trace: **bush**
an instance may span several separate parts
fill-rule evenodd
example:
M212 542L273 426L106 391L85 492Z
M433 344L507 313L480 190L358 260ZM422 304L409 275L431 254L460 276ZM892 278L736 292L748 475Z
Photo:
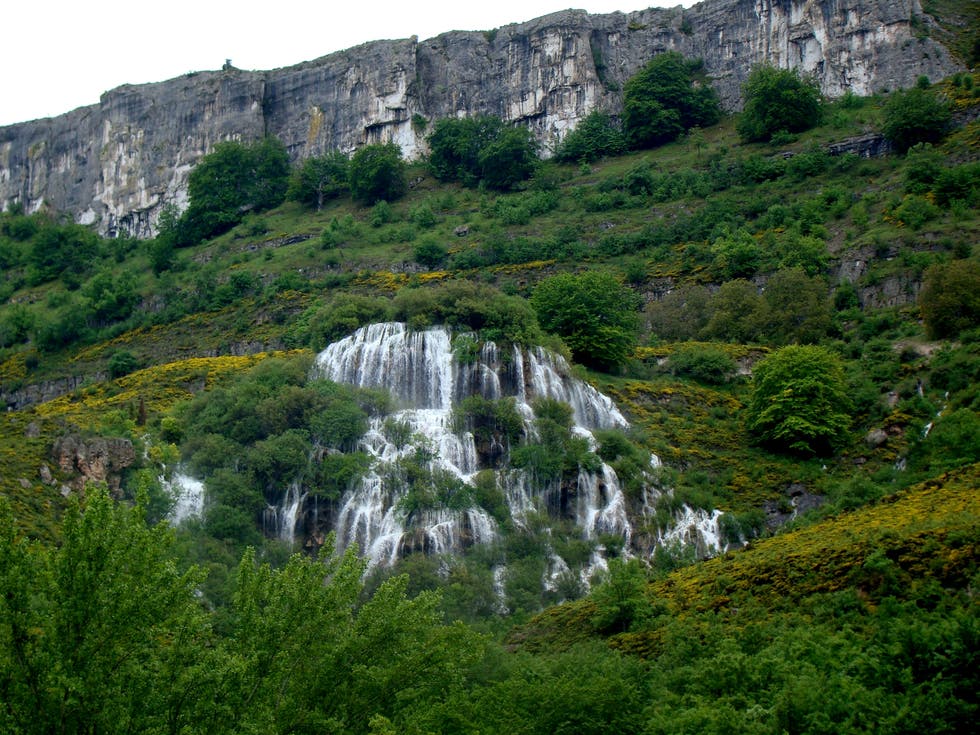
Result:
M405 166L399 146L393 143L367 145L358 150L353 156L349 165L349 184L352 196L365 204L372 205L382 201L393 201L403 196L406 190L405 173Z
M948 104L941 100L932 91L918 87L907 91L894 93L884 104L882 132L898 152L903 153L917 143L937 143L943 139L951 122L951 114Z
M744 108L736 124L737 131L744 141L766 141L782 131L792 133L804 131L819 123L822 115L820 90L813 80L804 79L796 69L778 69L767 64L761 64L753 67L742 89Z
M606 272L592 271L576 275L565 273L546 279L539 284L532 295L531 301L543 329L561 336L572 352L574 357L588 365L606 370L625 363L631 355L635 345L636 312L641 301L633 291L621 284L615 276Z
M430 269L435 268L445 261L448 252L446 247L434 241L426 240L418 244L414 247L413 254L414 259L420 264Z
M290 171L288 155L284 145L277 139L270 137L249 145L229 141L216 144L212 152L204 156L191 172L188 180L189 206L180 219L177 229L176 244L182 246L192 245L225 232L239 223L247 212L267 210L280 204L285 197Z
M571 131L562 139L555 151L555 160L562 162L592 162L604 157L619 155L626 151L626 144L622 133L607 114L599 110L593 110Z
M507 127L499 118L491 116L479 116L465 119L446 118L438 121L428 139L430 149L429 166L435 178L444 181L458 181L469 187L474 187L482 183L493 189L506 190L531 177L537 166L536 144L530 131L523 127Z
M716 347L692 344L681 346L672 353L668 360L668 365L672 374L686 376L705 383L714 384L724 384L736 370L736 365L734 359L724 351Z
M846 441L851 421L848 389L840 359L822 347L793 345L776 351L755 366L753 393L747 409L746 425L756 440L780 450L805 455L826 455Z
M717 95L704 77L701 60L687 60L679 53L671 51L659 54L627 81L624 89L623 132L631 148L653 147L676 139L683 133L694 126L703 127L713 125L721 118L721 112Z
M975 261L957 261L953 263L932 266L926 271L923 287L918 299L927 334L933 339L954 338L962 331L980 324L980 265Z
M348 191L349 161L348 157L340 151L335 151L323 156L310 157L295 169L290 179L286 195L288 199L312 206L319 212L326 200L338 197Z

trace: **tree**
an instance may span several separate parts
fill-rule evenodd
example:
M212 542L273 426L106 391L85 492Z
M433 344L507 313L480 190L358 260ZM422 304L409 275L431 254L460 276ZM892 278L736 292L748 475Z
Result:
M489 188L501 191L508 191L532 176L538 164L537 145L530 130L525 127L503 128L494 139L488 142L481 148L478 157L482 183Z
M626 143L621 131L608 114L600 110L593 110L584 118L561 140L555 151L555 160L562 162L592 162L604 157L620 155L626 151Z
M429 166L434 176L441 181L458 181L469 187L474 187L482 183L491 188L502 190L510 189L533 174L537 163L536 143L529 129L522 127L507 127L500 118L492 116L477 116L463 119L448 118L437 121L428 139L430 150Z
M980 264L972 260L959 260L951 263L931 266L926 272L923 287L919 297L919 304L927 334L933 339L954 338L962 331L980 324Z
M532 295L531 301L543 329L561 336L577 360L594 367L607 370L622 364L630 357L635 346L635 330L640 299L633 291L626 287L610 272L591 271L580 274L563 273L546 279L539 284Z
M761 141L770 139L774 133L783 131L791 133L804 131L819 123L822 115L820 90L815 81L802 77L797 69L779 69L767 64L760 64L753 67L742 89L744 104L743 111L736 124L736 128L743 141Z
M284 145L276 138L269 137L250 145L229 141L216 144L212 152L204 156L190 174L188 181L190 204L180 220L176 241L177 245L190 245L221 234L240 222L247 212L268 210L284 201L289 175L289 158Z
M312 157L305 160L292 174L286 194L287 198L314 207L319 212L326 200L338 197L348 190L348 176L349 158L340 151L334 151L324 156Z
M826 349L815 346L789 346L776 351L756 365L753 371L754 386L746 417L747 427L756 440L780 450L803 455L825 455L846 441L851 421L848 389L840 359Z
M689 128L711 126L720 119L721 111L716 92L707 84L701 60L687 60L679 52L666 52L656 56L624 85L623 132L631 148L653 147L674 140Z
M951 122L951 114L948 104L941 100L930 90L917 87L910 90L892 94L886 102L883 108L882 132L898 152L903 153L916 143L937 143L943 139Z
M204 576L196 569L179 573L171 557L172 533L165 525L147 528L142 507L131 508L114 502L105 489L89 488L86 505L74 501L65 517L61 546L43 547L15 537L12 515L6 503L0 503L0 622L0 722L5 732L32 733L63 732L179 732L186 728L206 730L210 698L193 696L211 681L215 692L220 671L219 656L211 647L204 612L194 595Z
M393 143L367 145L358 150L352 157L349 167L349 183L352 196L363 203L373 205L380 201L393 201L403 196L406 190L405 175L405 163L402 158L399 146Z

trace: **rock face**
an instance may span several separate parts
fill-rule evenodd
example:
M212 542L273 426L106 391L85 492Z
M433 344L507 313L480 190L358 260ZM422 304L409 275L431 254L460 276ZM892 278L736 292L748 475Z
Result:
M120 87L105 94L99 103L57 117L0 128L0 205L19 203L31 212L46 204L110 235L152 236L161 207L170 202L185 207L187 174L199 158L221 140L251 141L269 133L282 139L294 160L334 149L350 151L366 143L396 141L408 158L424 151L425 122L445 117L487 113L531 128L546 148L593 108L620 109L622 84L655 54L671 49L702 59L727 109L739 108L739 89L753 63L764 61L813 74L829 97L851 91L860 95L912 85L920 74L936 80L959 69L945 48L922 34L931 24L917 0L708 0L691 8L656 9L599 15L570 10L488 32L451 32L420 42L416 38L370 43L295 66L265 72L223 71L195 73L160 83Z
M135 460L135 449L128 439L114 439L98 438L86 439L76 435L66 435L57 440L52 449L52 458L62 473L73 477L70 484L73 489L82 490L88 482L106 483L113 492L117 492L120 485L122 471L133 464Z

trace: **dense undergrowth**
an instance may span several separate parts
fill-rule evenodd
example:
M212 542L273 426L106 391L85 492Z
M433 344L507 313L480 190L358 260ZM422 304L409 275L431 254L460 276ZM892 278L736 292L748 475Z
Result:
M193 583L210 607L179 610L198 621L183 668L166 632L138 644L158 668L132 672L148 690L188 678L209 696L189 704L148 698L143 731L154 731L164 709L218 733L230 711L241 730L404 732L964 732L977 714L977 459L980 454L980 343L975 308L954 332L919 297L924 285L977 272L980 130L974 122L954 130L942 144L874 158L828 154L826 145L879 127L884 98L847 98L826 107L822 126L768 143L737 144L732 118L657 149L579 164L544 163L522 189L506 194L436 182L421 163L408 167L412 187L399 201L365 206L339 196L315 212L293 201L252 216L215 239L176 251L166 267L155 267L154 243L101 239L50 214L0 214L0 387L11 408L0 421L0 489L9 504L2 554L21 560L0 572L12 601L32 568L53 585L54 546L66 540L60 518L74 515L73 469L55 466L50 447L64 434L130 439L138 448L117 495L142 502L136 524L164 517L169 499L158 479L179 459L215 475L222 511L182 529L160 554L208 573ZM414 327L450 322L485 339L565 348L542 331L530 301L538 284L551 276L598 269L615 277L638 303L635 352L611 372L579 372L616 401L633 425L627 436L607 436L610 456L628 475L632 446L655 452L665 464L658 481L675 492L638 533L654 534L681 505L721 511L726 542L751 546L699 564L690 548L661 549L646 565L624 559L589 598L536 612L586 593L575 581L542 591L545 548L583 560L594 550L572 527L532 518L526 531L456 560L410 555L394 569L367 577L354 558L334 559L322 615L300 598L318 568L260 530L264 491L289 479L291 456L305 463L314 437L335 430L333 449L344 448L379 399L304 381L311 352L367 323L399 318ZM782 452L756 441L746 423L754 364L785 345L818 344L841 359L852 424L825 456ZM59 598L52 586L0 624L5 643L25 631L35 653L60 637L28 623ZM359 460L353 452L329 467L303 468L333 501ZM491 569L502 554L512 570L503 612ZM942 85L960 109L976 105L961 77ZM6 670L45 671L44 659L0 659ZM466 409L504 427L506 407L473 405ZM235 571L247 544L271 567L254 572L252 555ZM333 626L351 633L352 644L320 639ZM345 706L328 708L341 669ZM316 668L309 654L352 665ZM301 407L333 411L331 427ZM799 515L795 504L805 495L817 508ZM488 508L500 500L476 483ZM517 622L504 647L494 641ZM437 671L435 684L416 674Z

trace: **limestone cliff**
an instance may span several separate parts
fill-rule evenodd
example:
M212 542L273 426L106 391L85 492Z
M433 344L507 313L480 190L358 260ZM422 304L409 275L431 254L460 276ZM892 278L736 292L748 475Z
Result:
M281 138L295 159L337 148L348 152L368 142L395 141L409 158L418 155L424 146L422 121L487 112L530 127L546 147L593 108L619 109L623 82L656 53L671 49L702 58L726 108L739 108L739 88L753 63L767 61L781 67L796 67L815 76L827 96L850 90L858 94L910 86L921 73L936 79L958 70L947 50L926 35L932 20L922 14L919 0L707 0L691 8L654 9L597 16L573 9L488 32L450 32L425 41L412 39L370 43L295 66L264 72L224 71L195 73L160 83L124 86L106 93L98 103L57 117L0 128L0 204L21 203L30 211L45 203L109 234L151 235L161 207L168 202L185 205L187 174L197 160L219 140L253 140L267 133Z

